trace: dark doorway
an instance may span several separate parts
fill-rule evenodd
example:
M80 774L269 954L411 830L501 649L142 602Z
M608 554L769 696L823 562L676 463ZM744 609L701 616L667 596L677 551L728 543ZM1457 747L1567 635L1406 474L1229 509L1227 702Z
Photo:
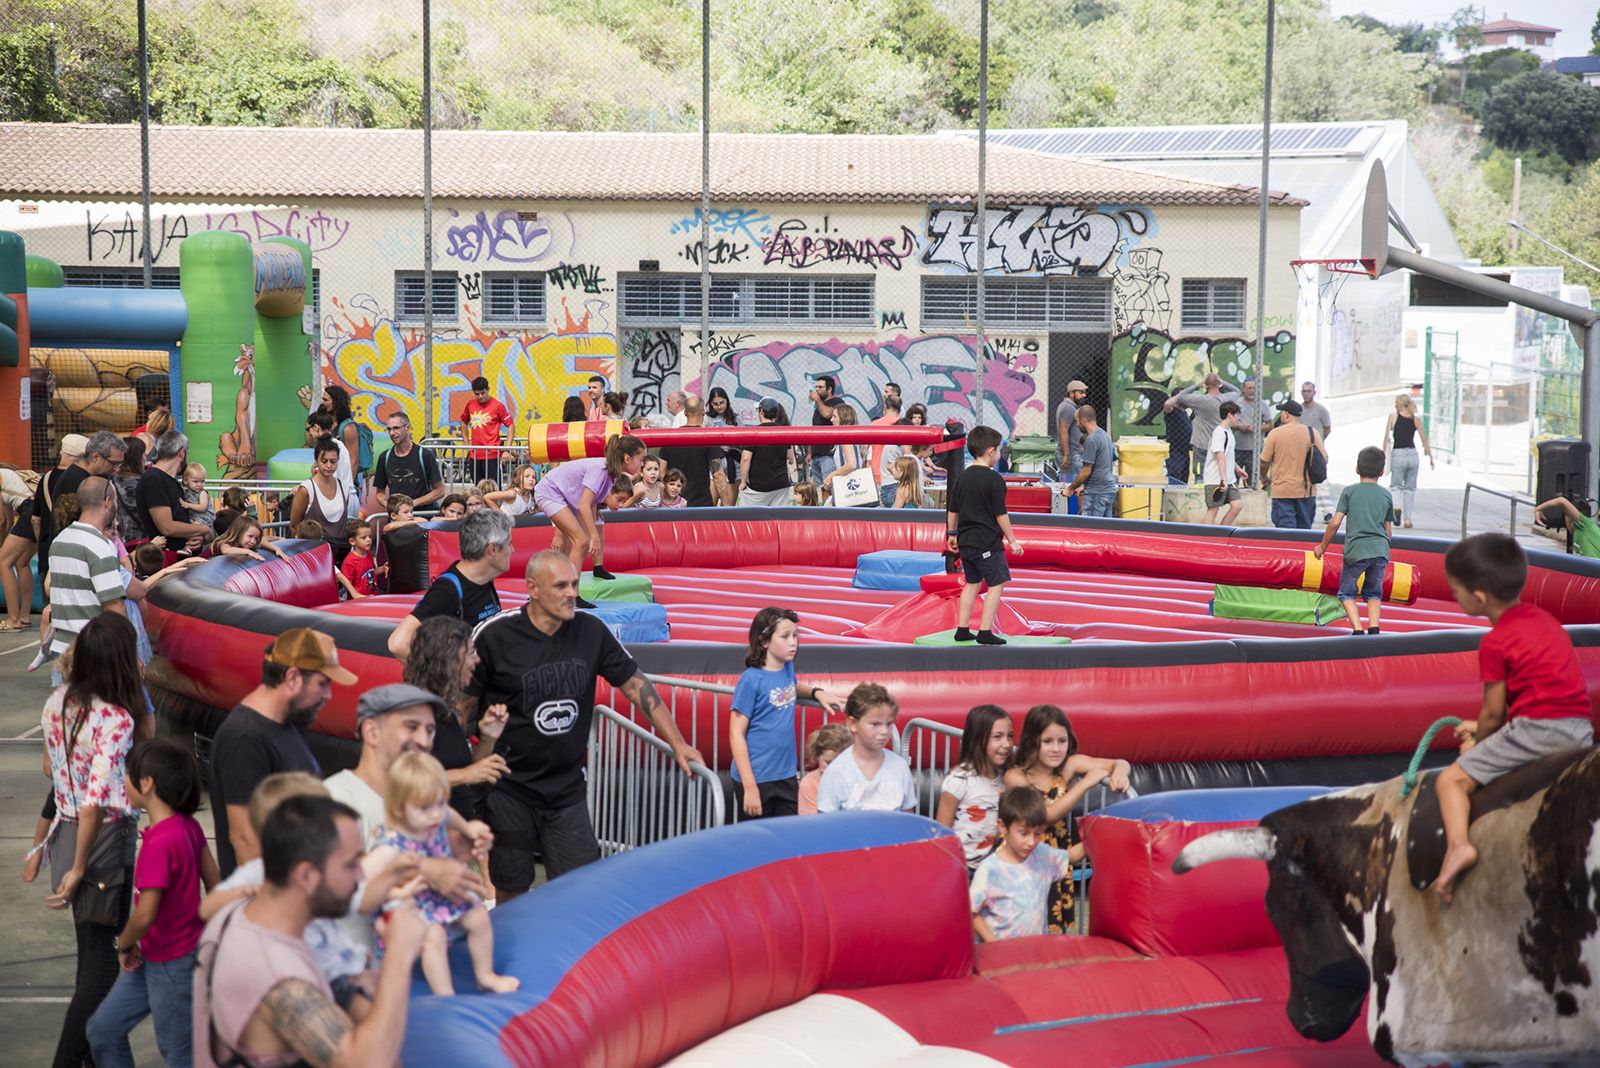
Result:
M1110 337L1108 332L1053 332L1049 336L1049 357L1047 415L1051 437L1055 436L1055 409L1066 396L1066 385L1074 379L1082 380L1088 387L1087 402L1096 408L1102 427L1107 425L1107 410L1110 399Z

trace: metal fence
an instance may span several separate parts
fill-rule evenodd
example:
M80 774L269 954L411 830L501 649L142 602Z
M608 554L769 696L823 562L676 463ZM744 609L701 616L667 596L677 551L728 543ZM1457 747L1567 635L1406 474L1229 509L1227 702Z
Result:
M587 797L589 810L603 857L678 836L722 825L725 821L723 787L715 773L696 763L687 777L676 764L669 744L608 706L597 705L588 747Z
M418 443L433 451L440 464L441 474L446 486L446 493L466 493L475 488L485 472L481 461L476 461L473 454L485 450L486 446L472 446L464 443L460 437L433 436L421 439ZM491 480L496 482L496 489L505 488L516 468L530 461L527 446L507 443L498 449L498 478ZM540 479L544 474L544 465L535 465Z

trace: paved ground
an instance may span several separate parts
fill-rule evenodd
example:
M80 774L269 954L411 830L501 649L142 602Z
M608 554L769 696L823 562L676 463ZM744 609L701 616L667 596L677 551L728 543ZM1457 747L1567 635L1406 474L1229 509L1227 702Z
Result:
M47 874L31 885L20 882L20 871L49 782L42 774L42 745L38 738L40 711L50 688L48 670L29 674L25 669L36 648L35 639L5 632L0 635L0 887L0 987L0 1035L5 1037L0 1062L20 1068L49 1065L73 983L75 964L75 941L69 914L44 908ZM133 1051L140 1065L161 1064L148 1021L134 1034ZM201 822L210 830L209 815L201 813Z
M43 908L44 879L30 886L20 882L19 873L48 784L41 771L41 744L38 738L39 712L48 693L48 672L29 673L24 670L34 648L33 639L15 634L0 634L0 884L10 888L0 899L0 1035L6 1040L2 1063L23 1068L49 1064L73 981L75 944L69 917ZM1460 534L1463 479L1450 471L1424 472L1419 493L1415 534L1454 539ZM1474 493L1468 531L1506 528L1506 503ZM160 1064L148 1022L135 1034L134 1053L140 1064ZM1531 547L1552 548L1556 544L1525 531L1518 534ZM209 813L200 813L201 822L210 830ZM1351 478L1336 465L1334 478Z

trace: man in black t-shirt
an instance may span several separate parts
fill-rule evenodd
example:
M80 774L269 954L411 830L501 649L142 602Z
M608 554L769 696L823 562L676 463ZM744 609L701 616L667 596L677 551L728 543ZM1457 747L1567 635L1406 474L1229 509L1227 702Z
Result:
M191 551L198 550L203 541L214 536L212 529L204 524L192 522L190 514L184 502L178 478L187 464L189 440L180 431L167 431L157 439L149 459L150 463L140 479L135 495L141 526L148 537L165 536L169 549L176 551L186 547Z
M403 494L412 498L418 512L434 505L444 496L445 486L437 458L431 449L413 442L410 420L403 412L388 416L386 425L392 444L390 449L378 457L374 464L373 483L380 507L385 507L390 493Z
M676 469L684 474L683 496L688 507L711 507L714 503L712 491L713 466L720 470L723 451L720 447L682 446L662 446L659 451L664 466L663 481L667 470ZM704 401L691 395L685 403L686 428L704 428Z
M812 426L832 426L833 408L840 402L833 396L836 386L835 379L829 375L819 375L815 381L814 386L808 395L814 406ZM815 446L810 449L809 471L813 480L819 487L824 480L837 466L834 446Z
M358 678L339 665L333 637L304 627L285 631L266 649L259 686L244 697L218 728L212 742L209 782L220 871L225 878L237 866L260 855L248 816L248 803L256 787L265 777L282 772L301 771L320 776L320 767L309 748L305 732L331 694L332 684L354 685Z
M509 717L496 747L511 769L489 792L486 809L495 840L488 860L499 903L528 890L535 879L535 853L542 853L549 880L600 857L586 802L585 761L598 677L604 677L619 694L648 716L659 735L672 746L678 766L688 775L691 763L704 763L700 754L685 742L664 703L625 649L597 617L576 612L579 575L565 554L547 550L532 557L525 572L529 598L524 610L503 613L479 628L474 640L479 659L467 692L476 698L480 711L504 703Z
M497 509L487 508L470 515L462 521L457 534L461 557L436 579L409 614L403 618L387 640L388 649L395 658L404 661L408 656L417 629L425 619L443 615L461 619L473 628L498 614L502 609L493 581L508 570L512 553L511 534L513 525L511 519Z

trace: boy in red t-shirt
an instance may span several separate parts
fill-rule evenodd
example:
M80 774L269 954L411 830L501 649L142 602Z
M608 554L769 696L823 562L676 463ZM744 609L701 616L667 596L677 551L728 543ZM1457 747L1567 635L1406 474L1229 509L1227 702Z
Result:
M510 434L513 430L513 419L508 409L497 399L491 398L489 383L485 377L474 378L471 384L473 398L464 405L461 420L468 446L482 446L469 450L471 476L474 481L488 479L499 485L501 481L500 449L502 426Z
M370 527L358 520L350 520L347 527L350 550L336 573L340 584L352 600L381 592L377 581L379 574L387 571L387 565L381 568L376 567L373 555L373 534Z
M1436 786L1448 847L1434 889L1447 905L1451 902L1454 880L1478 860L1468 836L1471 791L1521 766L1561 751L1593 745L1593 711L1570 638L1557 621L1543 609L1518 601L1529 571L1526 555L1514 538L1502 533L1482 533L1454 544L1444 558L1446 577L1457 602L1468 615L1488 617L1493 627L1479 645L1480 678L1485 686L1479 719L1461 723L1456 731L1463 744L1461 757L1437 777Z

